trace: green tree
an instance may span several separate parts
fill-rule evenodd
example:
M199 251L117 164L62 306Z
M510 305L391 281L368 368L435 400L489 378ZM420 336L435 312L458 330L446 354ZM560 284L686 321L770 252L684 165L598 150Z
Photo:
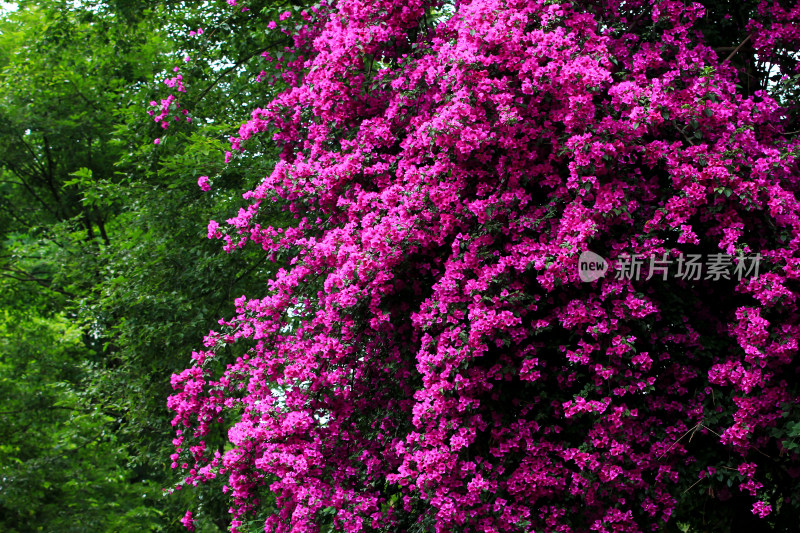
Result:
M194 496L185 491L165 500L161 490L174 484L169 462L171 417L163 402L171 390L169 375L186 365L192 348L220 316L233 313L232 298L252 289L275 269L271 262L253 253L222 255L199 221L212 216L233 216L241 203L238 191L255 183L277 156L271 143L263 143L257 155L224 163L227 138L249 115L249 108L227 109L232 94L244 94L256 105L284 85L278 80L253 86L252 79L270 68L260 53L287 45L287 36L260 31L285 5L253 6L250 13L231 8L222 14L210 5L169 2L82 2L20 2L20 10L0 16L0 142L8 148L0 154L0 378L7 407L2 413L0 526L9 531L170 531L182 529L178 519ZM165 98L163 80L175 76L174 66L204 82L187 86L173 111L187 110L166 130L146 117L152 102ZM209 518L198 527L209 532L228 528L227 504L220 495L200 501ZM206 194L196 186L200 173L211 177L215 190ZM293 218L275 211L266 223L285 227ZM250 28L247 38L228 42L230 29ZM227 438L221 433L215 437L221 449ZM202 59L184 61L188 54Z
M114 166L121 153L112 144L113 130L108 121L141 84L152 79L160 37L143 25L119 24L99 11L78 11L60 2L27 2L16 12L5 14L0 21L0 142L0 287L2 306L0 313L0 395L4 400L0 461L1 477L0 522L6 531L143 531L156 526L159 512L141 497L161 490L156 482L133 484L127 452L115 433L122 423L123 412L108 399L92 393L91 387L106 364L99 330L83 327L79 306L99 296L96 283L103 274L103 250L111 245L110 226L121 209L103 194L121 182Z

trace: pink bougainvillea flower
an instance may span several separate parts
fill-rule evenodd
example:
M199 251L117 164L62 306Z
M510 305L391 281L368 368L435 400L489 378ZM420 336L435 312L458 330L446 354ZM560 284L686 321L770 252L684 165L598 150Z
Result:
M188 368L174 375L168 404L178 436L172 458L184 486L219 487L230 500L233 531L255 519L266 533L298 531L631 532L662 530L667 522L711 515L730 521L738 509L776 521L800 513L796 489L784 473L797 473L800 457L791 449L800 398L797 358L800 335L800 184L797 93L788 82L752 82L795 75L800 9L792 3L748 1L721 32L724 10L676 0L623 1L467 0L457 2L342 0L316 5L283 30L294 44L265 56L263 77L282 89L233 134L225 162L265 141L280 149L274 165L244 197L245 205L224 224L209 222L207 234L231 254L249 245L277 264L262 291L235 299L235 311L205 337L202 355L187 356ZM589 252L618 271L586 278L580 269ZM157 123L180 113L180 102L173 95L161 101ZM179 94L184 79L177 75L166 84ZM296 223L271 225L283 211Z

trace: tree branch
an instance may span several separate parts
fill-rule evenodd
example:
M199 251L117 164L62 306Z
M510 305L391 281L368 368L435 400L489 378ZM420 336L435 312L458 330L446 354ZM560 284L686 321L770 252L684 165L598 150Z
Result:
M749 34L730 54L722 63L722 65L728 63L733 56L749 41L753 34Z
M53 406L39 407L33 407L25 409L21 409L6 411L0 411L0 415L4 415L13 414L23 413L33 411L38 411L55 409L66 410L76 412L85 413L89 413L93 410L75 408L71 407L63 406L51 405Z

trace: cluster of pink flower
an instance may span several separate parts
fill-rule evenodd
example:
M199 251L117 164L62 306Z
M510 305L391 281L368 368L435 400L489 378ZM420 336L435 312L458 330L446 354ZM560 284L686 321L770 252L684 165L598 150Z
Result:
M153 117L153 120L166 130L171 125L171 120L176 122L183 118L187 122L191 122L188 109L182 108L174 94L169 94L167 98L161 99L160 103L155 101L150 101L150 106L156 108L155 110L148 110L148 114ZM183 75L178 73L181 69L176 66L173 70L177 75L173 77L167 78L163 81L168 87L176 89L179 92L187 92L183 83ZM160 144L160 138L154 140L154 144Z
M291 87L243 124L231 150L243 150L252 136L265 135L283 147L279 163L258 187L244 195L254 203L227 222L226 251L253 241L273 258L280 249L297 253L268 283L269 294L236 300L237 314L208 335L191 368L173 377L174 395L168 400L180 433L173 462L191 486L224 475L236 525L252 514L263 513L265 532L314 532L330 520L338 530L443 531L639 531L659 528L674 515L687 489L712 494L716 477L728 476L753 503L753 514L769 518L778 493L761 473L778 463L762 458L775 452L795 475L800 457L782 448L786 413L800 402L796 369L800 323L796 297L800 275L800 204L797 200L800 141L781 133L787 114L764 90L749 96L736 89L737 69L701 40L702 6L675 0L622 1L468 0L456 2L452 13L439 1L340 0L335 7L315 9L296 36L295 60L285 63ZM631 253L658 256L703 250L761 254L763 277L727 283L617 279L580 282L577 257L590 247L609 258ZM762 60L797 47L800 12L763 1L748 38ZM282 205L300 221L296 228L261 227L258 213ZM213 424L225 424L232 447L221 456L206 447ZM235 360L224 360L229 343L243 343L248 352ZM267 490L275 494L276 508L260 508L258 496ZM717 440L713 447L691 445L695 432ZM208 237L224 238L218 223L211 222ZM217 358L227 370L214 374Z

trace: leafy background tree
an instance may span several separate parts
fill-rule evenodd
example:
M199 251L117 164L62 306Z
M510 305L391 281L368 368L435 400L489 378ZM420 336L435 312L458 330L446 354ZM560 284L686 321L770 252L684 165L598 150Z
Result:
M4 400L0 495L0 523L5 531L173 531L191 496L164 498L161 488L174 489L169 460L172 426L164 403L170 389L169 375L186 365L192 349L219 317L230 312L234 296L254 286L272 271L272 263L251 254L219 255L217 246L207 240L203 219L237 212L239 190L265 170L274 151L267 143L258 156L224 165L225 139L247 117L248 109L228 110L231 94L248 94L255 101L276 89L266 84L254 88L250 82L263 70L261 52L282 42L267 40L239 9L221 15L217 5L173 2L40 2L19 2L19 10L4 13L0 22L0 144L0 265L2 293L2 391ZM176 65L203 81L188 86L181 104L188 113L166 131L146 115ZM221 495L204 501L214 517L200 526L209 532L228 529L227 505ZM228 41L228 33L248 20L252 38ZM201 173L212 177L215 189L210 195L196 185ZM202 49L198 60L187 63L184 56ZM202 25L205 33L188 35ZM282 225L279 212L271 222Z

